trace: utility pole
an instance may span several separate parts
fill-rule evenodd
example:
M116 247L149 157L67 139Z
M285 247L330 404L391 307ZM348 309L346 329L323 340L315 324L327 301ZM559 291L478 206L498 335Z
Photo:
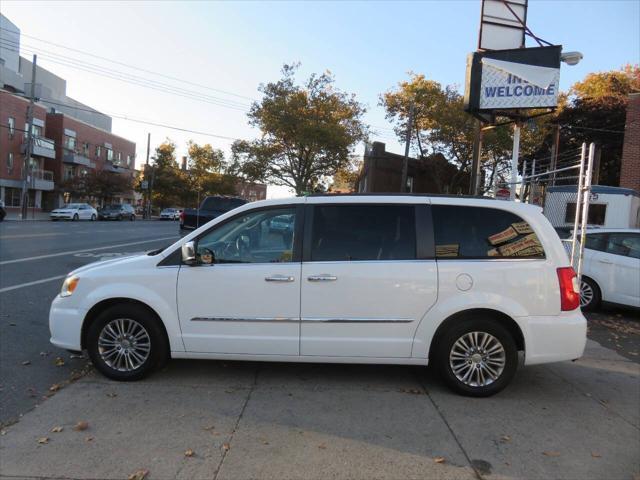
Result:
M518 120L514 124L513 147L512 157L511 174L511 179L510 200L515 201L516 197L516 193L518 170L519 147L520 145L520 125Z
M28 181L31 177L30 170L34 139L33 138L33 125L34 113L35 93L36 71L37 55L33 54L32 71L30 91L30 101L27 110L27 141L24 155L22 176L21 215L21 219L24 220L27 218L28 194Z
M557 163L559 151L560 129L560 125L556 124L554 128L554 139L551 152L551 160L550 165L551 163L550 169L553 173L551 177L551 186L555 185L556 175L555 171L557 168Z
M477 118L475 125L475 131L473 149L472 164L471 177L470 192L469 190L470 195L475 196L479 194L480 165L483 135L482 122Z
M150 219L151 217L151 205L150 207L151 199L151 194L150 183L148 179L146 178L148 174L149 170L150 145L150 133L149 131L147 141L147 147L145 167L145 180L147 180L147 190L146 194L147 198L147 202L145 206L145 209L147 213L147 218Z
M407 178L408 172L408 159L410 146L412 127L413 123L414 109L414 102L412 101L410 108L407 129L406 135L405 152L403 161L401 181L400 191L401 193L406 191Z

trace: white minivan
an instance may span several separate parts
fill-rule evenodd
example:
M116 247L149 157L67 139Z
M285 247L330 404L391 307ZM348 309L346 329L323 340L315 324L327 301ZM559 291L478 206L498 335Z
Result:
M169 358L427 365L434 363L448 385L464 395L488 396L504 388L515 374L521 351L526 365L577 359L582 355L586 341L586 322L580 310L577 280L559 238L539 207L487 199L409 195L323 195L248 203L213 220L168 247L144 255L90 264L70 273L50 308L51 343L69 350L86 350L98 371L115 380L138 380Z

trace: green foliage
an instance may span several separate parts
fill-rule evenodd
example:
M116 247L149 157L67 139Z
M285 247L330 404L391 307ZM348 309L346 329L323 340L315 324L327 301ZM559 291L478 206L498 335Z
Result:
M317 189L326 177L334 175L338 170L348 164L350 152L356 143L366 138L367 132L362 120L365 109L354 97L335 88L333 76L327 72L320 75L313 74L301 85L296 85L294 77L299 65L284 65L281 80L259 86L264 98L253 104L248 115L250 125L257 127L263 132L261 138L253 141L236 141L232 147L233 159L233 170L247 179L292 187L298 195Z
M90 169L84 174L78 175L66 180L61 183L60 187L62 191L70 193L75 197L86 198L92 198L97 205L103 205L108 203L115 197L130 193L133 189L133 178L125 172L120 173L112 172L106 170Z

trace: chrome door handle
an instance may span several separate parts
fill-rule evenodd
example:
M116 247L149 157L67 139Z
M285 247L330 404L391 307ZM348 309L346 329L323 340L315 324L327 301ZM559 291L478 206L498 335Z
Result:
M337 281L337 277L332 275L326 274L320 274L318 275L312 275L308 277L308 281L315 282Z
M265 281L270 282L292 282L294 281L294 277L292 276L278 275L272 275L274 276L269 276L265 277Z

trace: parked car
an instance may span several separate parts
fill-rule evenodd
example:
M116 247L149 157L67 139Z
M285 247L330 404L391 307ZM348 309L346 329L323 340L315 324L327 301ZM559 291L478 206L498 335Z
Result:
M470 396L487 396L502 390L515 375L521 350L525 366L576 359L582 356L586 341L586 322L579 308L579 291L574 271L554 229L538 207L512 202L454 197L345 195L270 200L246 204L222 215L169 246L143 255L86 265L70 273L50 309L51 342L58 347L77 351L85 348L97 369L112 380L139 380L169 358L181 358L426 365L433 362L447 384L456 391ZM273 220L290 215L293 232L270 230Z
M70 220L74 221L81 220L87 220L96 221L98 214L97 210L90 205L85 203L69 203L60 208L50 211L50 218L52 221L63 220Z
M0 222L3 221L6 215L6 213L4 201L0 200Z
M177 208L166 208L161 211L160 216L160 220L179 220L182 210Z
M596 309L602 301L634 307L640 307L640 229L617 229L602 228L586 230L581 283L581 303L582 309L587 311Z
M134 209L132 205L128 204L111 204L113 205L108 205L99 211L99 220L128 220L132 221L136 220L136 214Z
M201 203L199 209L184 209L180 216L180 229L187 230L192 230L199 227L229 211L247 203L244 199L234 197L220 196L207 196Z

